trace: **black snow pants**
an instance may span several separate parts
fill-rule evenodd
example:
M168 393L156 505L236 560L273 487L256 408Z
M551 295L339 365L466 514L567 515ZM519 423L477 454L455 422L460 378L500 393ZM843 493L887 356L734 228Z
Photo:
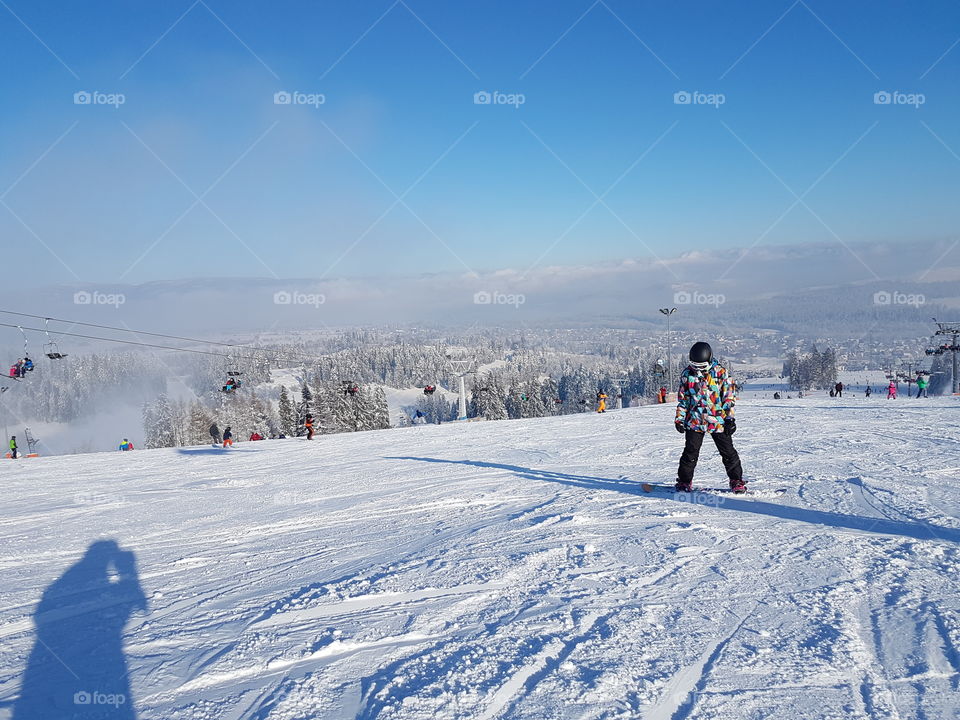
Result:
M678 472L678 482L685 484L692 483L705 433L687 429L685 433L685 446L680 460ZM729 479L735 481L741 481L743 473L739 456L733 445L732 436L727 433L710 433L713 440L720 454Z

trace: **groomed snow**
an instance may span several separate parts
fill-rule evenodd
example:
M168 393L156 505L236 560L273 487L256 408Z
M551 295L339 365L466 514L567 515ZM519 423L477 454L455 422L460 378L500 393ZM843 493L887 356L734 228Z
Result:
M137 718L164 720L362 718L718 718L956 718L960 712L960 452L960 400L862 399L744 400L737 437L753 496L643 494L639 481L672 482L681 441L671 425L672 408L660 406L538 420L443 425L318 438L241 443L229 451L199 448L32 459L0 464L3 491L0 569L0 718L12 718L25 670L38 683L17 707L17 718L133 716L63 701L77 691L95 692L127 672ZM147 610L136 610L135 582L81 559L92 542L110 538L135 556ZM720 461L707 443L698 476L700 485L724 485ZM61 716L39 713L48 690L64 708ZM37 618L33 614L44 591L62 576ZM110 627L123 643L109 653ZM46 640L36 643L35 620Z

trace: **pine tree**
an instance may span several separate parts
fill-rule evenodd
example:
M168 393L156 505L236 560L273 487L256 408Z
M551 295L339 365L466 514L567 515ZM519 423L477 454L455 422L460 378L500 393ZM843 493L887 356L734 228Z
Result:
M160 394L153 403L148 403L144 406L143 417L146 448L176 447L176 437L174 427L174 421L172 409L166 394Z
M289 395L285 386L281 386L279 398L278 415L278 428L279 432L289 437L295 435L297 431L297 417L296 412L290 400Z
M307 415L313 415L313 395L308 385L304 382L301 387L301 401L297 404L296 411L296 422L295 435L299 437L306 435L305 421Z

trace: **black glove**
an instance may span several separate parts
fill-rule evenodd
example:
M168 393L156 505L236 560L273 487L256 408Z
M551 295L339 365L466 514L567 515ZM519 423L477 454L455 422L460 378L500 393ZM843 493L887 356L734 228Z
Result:
M724 430L727 434L731 435L735 433L737 429L737 427L735 419L731 417L732 418L727 418L724 422Z
M678 433L683 434L685 434L686 430L681 422L675 422L675 427Z

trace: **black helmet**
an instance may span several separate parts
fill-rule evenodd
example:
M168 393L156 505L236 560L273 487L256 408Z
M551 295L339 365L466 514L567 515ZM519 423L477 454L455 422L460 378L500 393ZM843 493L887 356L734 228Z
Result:
M691 348L689 354L689 358L692 363L699 364L709 363L712 359L712 348L708 343L700 341L694 344Z

